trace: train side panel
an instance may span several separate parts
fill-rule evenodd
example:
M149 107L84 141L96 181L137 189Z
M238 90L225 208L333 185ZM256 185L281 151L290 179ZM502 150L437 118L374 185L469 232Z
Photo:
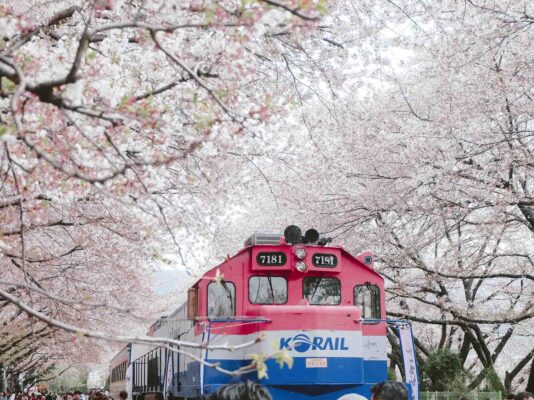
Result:
M127 368L129 364L129 353L130 345L128 345L123 348L120 351L111 361L110 364L109 374L110 380L110 395L114 400L118 400L120 392L126 389L125 379L126 373Z

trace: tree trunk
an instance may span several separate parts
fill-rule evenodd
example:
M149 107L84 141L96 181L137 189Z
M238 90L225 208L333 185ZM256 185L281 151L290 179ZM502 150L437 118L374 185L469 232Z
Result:
M527 381L526 391L531 392L529 393L534 393L534 360L533 358L531 365L529 373L528 382Z

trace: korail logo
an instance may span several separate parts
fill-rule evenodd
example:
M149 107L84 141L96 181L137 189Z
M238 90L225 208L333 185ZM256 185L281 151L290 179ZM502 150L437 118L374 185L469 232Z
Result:
M311 338L305 334L296 334L295 336L286 338L281 337L279 349L283 349L294 350L301 353L307 352L309 350L327 350L340 351L349 350L345 343L345 337L331 337L315 336Z

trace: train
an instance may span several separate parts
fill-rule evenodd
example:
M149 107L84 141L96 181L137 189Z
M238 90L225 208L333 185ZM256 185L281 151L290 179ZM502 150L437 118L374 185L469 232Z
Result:
M388 349L387 329L390 325L398 332L405 369L405 378L412 400L418 399L417 366L410 323L403 321L386 321L384 278L374 270L374 253L366 252L353 256L342 247L331 244L331 239L322 237L312 228L303 233L297 226L289 225L283 234L252 234L239 252L204 274L188 290L187 301L166 316L159 318L150 328L147 335L194 343L196 348L181 348L189 354L178 353L174 344L164 346L130 343L114 358L110 366L112 394L125 388L132 400L189 399L204 399L224 385L251 380L262 384L275 400L366 400L371 398L370 390L373 385L388 379L387 353ZM246 369L260 354L263 358L261 371ZM280 363L277 354L282 354L292 362ZM223 372L241 370L245 373L234 375Z

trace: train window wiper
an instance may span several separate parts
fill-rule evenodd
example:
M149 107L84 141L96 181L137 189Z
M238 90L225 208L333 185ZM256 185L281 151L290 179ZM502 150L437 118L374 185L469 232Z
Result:
M270 288L272 300L272 303L274 303L274 292L272 284L271 276L270 275L268 276L267 277Z
M323 278L321 277L319 277L317 281L317 284L316 284L313 292L310 298L309 297L309 301L313 299L316 292L319 287L320 284Z
M224 279L221 279L221 282L220 282L226 293L226 295L228 299L230 302L230 310L233 314L234 310L233 297L231 292L226 283Z

